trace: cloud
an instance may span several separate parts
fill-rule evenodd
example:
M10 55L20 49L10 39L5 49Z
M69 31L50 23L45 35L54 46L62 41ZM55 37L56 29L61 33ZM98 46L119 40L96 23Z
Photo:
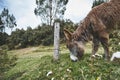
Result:
M92 4L93 0L69 0L67 7L67 9L65 13L65 18L70 19L74 22L78 22L84 18L88 13L91 9Z
M31 26L33 28L37 27L37 26L39 23L39 21L36 16L32 14L26 13L27 14L23 14L25 15L21 17L17 20L18 27L20 28L21 27L25 29L29 26Z
M16 18L17 24L18 26L16 27L20 28L24 28L25 29L29 26L31 26L33 28L37 26L39 23L40 25L40 22L34 14L34 10L36 6L35 1L36 0L7 0L8 5L8 9L9 9L11 13L13 13Z

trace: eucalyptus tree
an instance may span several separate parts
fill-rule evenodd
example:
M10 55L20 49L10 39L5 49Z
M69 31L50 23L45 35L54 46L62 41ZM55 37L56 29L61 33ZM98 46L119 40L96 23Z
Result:
M7 27L11 29L12 32L12 30L16 25L17 27L16 20L16 19L13 14L11 14L13 15L9 14L9 10L5 8L4 8L0 15L0 29L4 29L4 32L6 27Z
M4 28L3 23L1 19L1 16L0 19L0 32L3 32Z
M66 6L68 2L68 0L36 0L36 4L37 6L34 11L35 15L40 16L41 22L46 24L50 26L52 26L54 23L56 19L63 19L64 14L66 9Z
M110 0L94 0L92 8L96 6L101 4L102 3L109 1Z

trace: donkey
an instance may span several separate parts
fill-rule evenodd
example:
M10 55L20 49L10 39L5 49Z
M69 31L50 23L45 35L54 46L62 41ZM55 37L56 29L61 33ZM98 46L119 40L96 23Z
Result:
M80 24L78 28L72 33L70 32L66 29L64 29L64 34L66 38L66 43L68 50L69 48L70 54L70 58L75 61L81 59L82 55L83 57L84 51L84 46L86 42L91 41L92 41L93 45L92 43L92 57L94 57L96 53L97 52L99 47L99 43L101 43L103 47L105 56L106 61L107 59L108 61L110 56L109 49L109 34L112 30L116 28L116 24L118 26L120 26L120 0L110 0L109 2L103 3L100 5L93 8L88 14L85 18ZM76 59L73 59L74 58Z

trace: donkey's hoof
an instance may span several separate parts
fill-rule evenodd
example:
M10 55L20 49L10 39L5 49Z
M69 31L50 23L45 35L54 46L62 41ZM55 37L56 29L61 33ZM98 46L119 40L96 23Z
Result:
M92 58L95 58L95 55L91 55Z

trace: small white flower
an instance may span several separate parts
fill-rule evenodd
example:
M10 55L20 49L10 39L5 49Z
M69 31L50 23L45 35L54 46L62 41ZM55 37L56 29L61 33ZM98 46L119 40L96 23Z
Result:
M53 80L54 80L54 76L53 78L50 79Z
M49 71L46 76L48 76L52 74L54 72L50 71Z
M96 54L94 55L102 58L102 55L98 54Z
M118 44L120 45L120 41Z
M95 58L95 55L92 55L92 58Z
M71 70L69 69L67 69L67 72L71 72Z

